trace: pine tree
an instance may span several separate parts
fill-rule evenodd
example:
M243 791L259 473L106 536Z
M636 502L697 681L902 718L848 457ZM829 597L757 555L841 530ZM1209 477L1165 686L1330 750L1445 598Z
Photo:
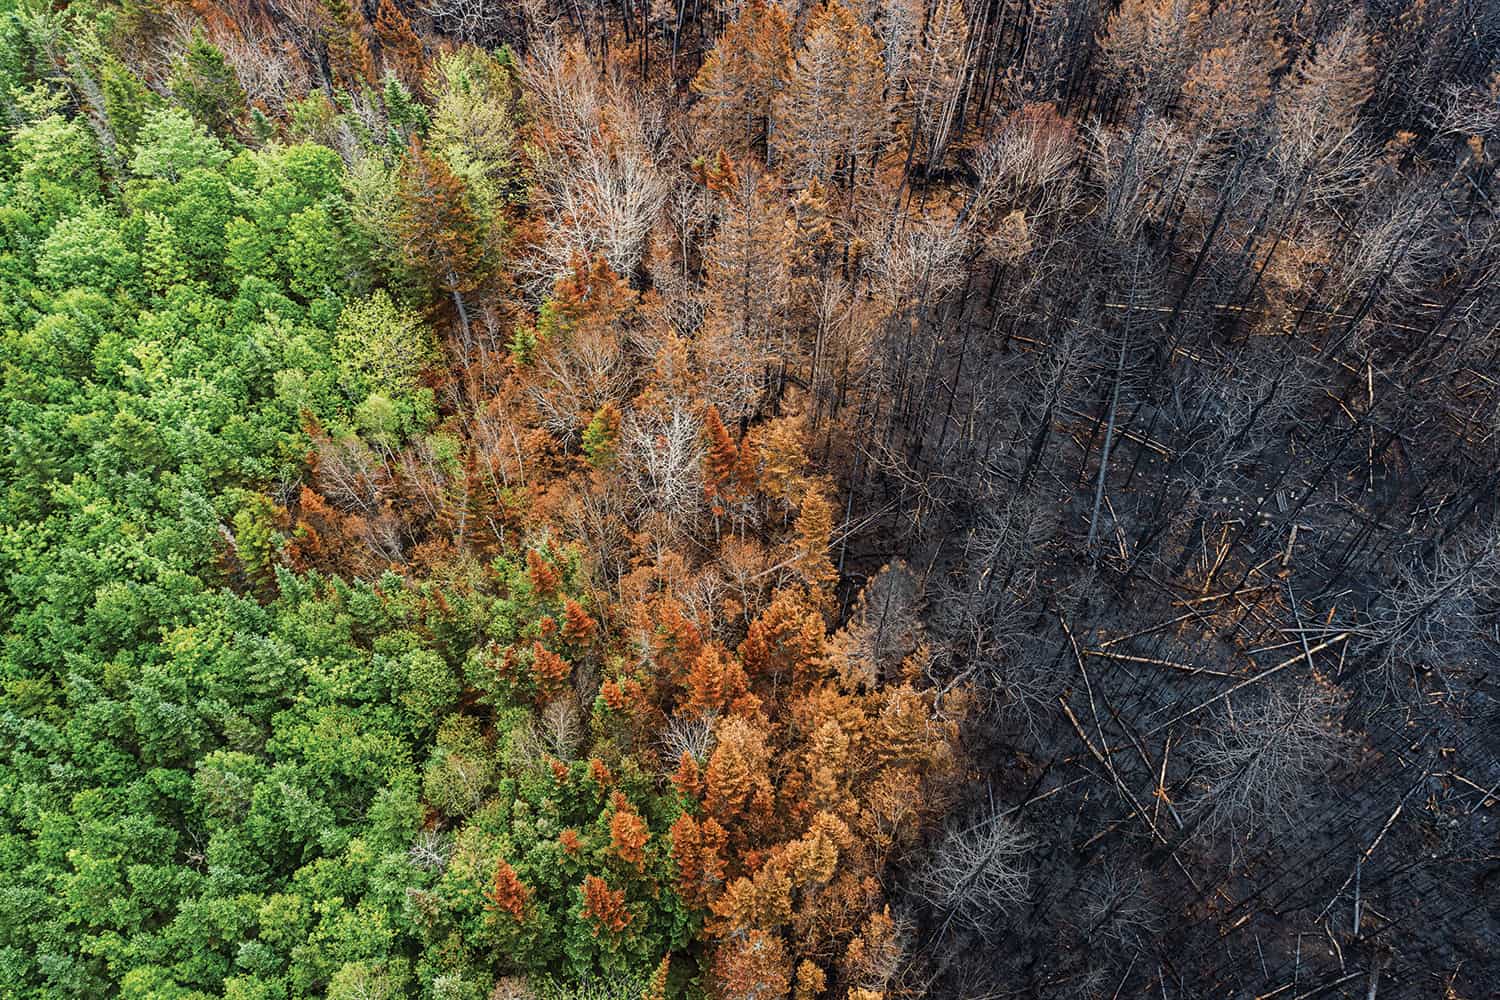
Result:
M804 48L797 55L789 83L777 107L777 128L772 145L790 177L800 184L813 177L852 181L861 163L869 158L887 137L890 119L885 71L881 50L869 27L839 0L831 0L810 17Z
M469 208L464 184L441 159L426 152L419 138L413 137L400 172L398 230L406 261L436 289L451 297L466 343L472 338L466 296L480 286L487 272L488 255L483 226Z
M704 483L706 495L715 516L720 518L726 511L727 505L733 503L738 497L736 475L739 459L738 448L723 423L717 408L710 405L705 413L704 431L707 447L705 454Z
M589 775L591 780L602 790L613 786L615 779L608 766L598 757L589 759Z
M158 98L117 56L109 55L104 58L100 71L100 90L102 94L104 112L115 141L117 152L123 162L129 162L133 155L136 138L150 110L156 105Z
M837 580L838 573L829 559L829 550L833 528L833 507L821 490L809 490L804 499L795 523L796 568L808 586L817 592L827 592Z
M752 707L742 701L748 694L748 683L741 665L720 646L715 643L704 646L689 672L686 682L687 698L681 705L688 710L703 715L713 715L728 711L737 706L743 710Z
M169 84L173 98L213 133L228 134L248 109L245 94L234 71L227 62L222 52L200 32L195 31L185 51L174 68Z
M281 545L281 537L275 525L283 512L268 498L260 494L252 494L243 508L235 514L233 521L235 552L253 592L264 597L274 596L276 589L275 569Z
M348 0L321 0L329 19L325 42L329 65L336 85L351 91L356 91L374 82L376 75L373 55L362 31L362 17L352 9Z
M836 873L840 857L840 845L850 841L851 834L847 826L831 813L825 811L818 814L806 832L788 848L789 872L793 887L800 891L818 888L830 882Z
M920 45L916 48L904 82L903 113L911 132L909 157L929 171L942 160L957 125L959 108L967 78L968 17L962 0L940 0L929 17Z
M588 875L581 886L583 902L583 915L590 923L594 935L622 933L635 917L626 907L624 890L612 890L605 880L597 876Z
M806 422L802 416L788 416L767 421L755 427L740 448L742 466L746 467L740 474L742 483L755 483L755 489L769 498L791 504L798 500L811 488L805 472L808 463Z
M687 799L695 801L702 797L703 789L703 775L698 763L691 753L685 750L680 756L678 766L672 777L672 783L680 795Z
M1207 21L1206 8L1202 0L1124 0L1109 18L1099 44L1109 71L1127 90L1149 105L1168 103L1174 99L1190 63L1198 49L1198 42Z
M821 274L836 244L836 237L827 186L814 177L797 194L793 202L793 237L791 249L795 276L805 282Z
M668 683L675 683L682 678L698 656L703 644L703 634L697 624L687 616L679 601L667 594L640 608L640 624L648 639L650 656L659 676Z
M507 912L517 921L522 920L525 914L525 907L531 895L530 889L522 883L514 869L504 858L497 860L492 887L486 895L490 908Z
M670 969L670 954L664 955L642 993L641 1000L668 1000L668 980Z
M738 650L746 672L758 686L777 678L800 677L821 669L826 630L820 614L809 607L805 597L795 588L785 588L777 593L770 606L752 622Z
M640 872L644 872L645 858L645 849L650 837L647 825L625 796L617 790L611 800L612 815L610 821L611 849L625 863L633 866Z
M561 585L561 575L553 563L534 548L526 551L526 575L532 591L540 600L549 600L557 594Z
M750 875L733 879L713 905L712 931L722 937L737 937L754 928L770 931L789 922L793 913L793 881L789 870L792 859L784 847L772 848L770 858Z
M414 93L421 94L423 90L423 46L410 21L402 11L396 0L379 0L374 27L374 32L379 43L381 64L386 72L394 75Z
M746 935L720 945L716 951L712 968L714 988L718 996L741 998L745 1000L783 1000L789 995L791 966L783 943L780 938L761 930L752 930Z
M1273 78L1284 62L1284 48L1279 39L1259 37L1248 33L1205 52L1188 72L1182 91L1188 115L1207 136L1244 129L1260 114L1271 94Z
M555 697L566 691L571 677L571 668L567 661L555 653L547 649L539 642L534 642L532 650L532 679L540 700L545 701Z
M720 720L716 727L718 742L710 758L705 777L705 809L741 842L753 842L752 829L770 819L773 794L769 774L770 754L765 731L748 719L731 716Z
M701 97L695 112L702 123L708 150L766 151L776 101L786 85L790 59L790 25L781 4L764 0L749 0L738 18L730 23L692 81L692 89Z
M1296 62L1277 100L1278 155L1293 171L1308 170L1338 173L1346 164L1346 157L1357 153L1354 137L1359 111L1374 91L1375 71L1370 55L1370 39L1357 17L1351 17Z
M564 621L561 631L562 636L567 643L576 649L583 649L592 643L597 629L597 623L578 602L571 598L566 598L564 604Z
M814 1000L822 994L827 985L827 977L824 971L815 963L808 959L803 959L798 965L796 971L796 988L794 996L798 1000Z
M709 816L700 822L685 811L674 823L670 832L672 856L677 870L677 890L684 903L692 909L706 910L717 896L723 884L725 869L724 853L728 835L716 820Z
M620 411L613 401L606 401L594 414L583 433L582 447L585 458L593 467L602 471L611 468L616 460L622 421Z

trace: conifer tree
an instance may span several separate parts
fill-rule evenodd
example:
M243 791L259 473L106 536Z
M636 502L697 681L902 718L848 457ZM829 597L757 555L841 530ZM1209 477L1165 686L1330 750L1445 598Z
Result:
M610 825L611 849L620 860L644 872L645 858L645 847L651 836L643 819L624 795L618 791L612 796Z
M619 934L632 922L634 915L626 906L624 889L612 889L604 879L594 875L588 875L581 886L584 918L589 921L595 936Z
M705 253L705 317L698 341L699 355L715 359L705 367L709 400L724 414L740 418L752 411L778 363L788 361L786 314L790 290L786 261L791 231L784 207L766 175L748 159L735 164L721 154L718 167L710 177L710 185L722 196L724 211L720 226Z
M967 80L968 17L962 0L938 0L908 68L902 102L903 116L911 133L908 159L929 171L941 161L957 126L961 100Z
M526 905L531 895L530 889L522 883L514 869L505 859L501 858L496 863L492 886L487 896L490 907L509 913L516 921L524 918Z
M776 678L796 676L800 678L820 669L826 634L821 616L810 607L806 596L799 588L789 587L780 591L766 610L752 622L738 651L747 674L758 687Z
M169 84L173 98L212 132L221 135L229 132L245 113L247 106L245 94L240 82L221 51L200 32L195 31L173 72Z
M235 551L246 578L254 593L266 597L274 595L276 586L275 571L281 540L276 528L276 522L281 512L269 498L259 494L251 494L245 506L234 515L234 533Z
M1194 56L1207 19L1205 6L1201 0L1124 0L1107 21L1099 45L1109 71L1128 92L1153 107L1173 101Z
M685 811L674 823L670 832L673 859L677 870L677 890L684 902L693 909L706 910L717 896L723 884L726 863L723 857L727 836L721 825L712 816L699 821Z
M379 0L374 25L374 33L379 43L381 64L386 72L394 75L413 93L422 94L424 71L422 42L396 0Z
M534 642L532 649L532 677L540 700L545 701L555 697L566 691L571 675L571 668L567 661L555 653L547 649L539 642Z
M739 460L738 448L722 421L717 408L710 405L705 413L704 430L706 441L704 479L705 493L716 518L724 515L728 506L738 498L736 476Z
M791 990L791 965L784 945L779 937L758 929L722 945L716 950L713 971L714 988L719 996L743 998L747 1000L785 1000Z
M352 91L371 84L376 78L374 58L363 32L364 27L362 15L353 9L348 0L320 0L329 15L324 40L334 84Z
M689 711L705 715L713 715L739 707L750 707L742 701L748 694L748 684L743 667L718 644L708 644L703 647L687 676L686 683L688 696L681 706Z
M606 401L593 415L582 436L582 448L587 461L597 469L606 470L615 464L622 421L620 411L613 401Z
M778 103L773 148L788 177L800 184L814 177L848 183L888 136L890 117L884 64L879 46L870 29L840 0L830 0L810 17L803 48L796 57L789 84Z
M670 969L670 954L663 957L653 973L642 995L641 1000L668 1000L668 981Z
M833 507L820 489L809 490L803 501L794 525L797 568L803 579L813 591L826 591L837 579L838 574L828 555L833 529Z
M774 793L769 776L770 753L765 731L752 721L731 715L720 720L716 727L718 742L710 758L705 776L704 806L707 812L733 835L737 833L736 844L748 844L754 840L753 828L769 820Z
M772 130L775 105L787 82L790 60L790 25L785 11L777 0L751 0L725 30L692 81L691 87L701 98L694 112L702 124L707 151L757 152L764 156Z
M564 601L564 619L560 635L574 648L584 648L592 642L597 630L597 623L576 600L569 597Z
M466 344L471 340L470 316L465 297L479 288L487 273L488 257L484 228L469 208L464 184L441 159L429 153L418 138L413 137L399 175L399 212L397 226L406 260L435 288L451 298Z
M1201 138L1206 139L1245 128L1261 111L1271 95L1273 75L1281 69L1284 49L1279 39L1258 37L1248 33L1206 51L1188 72L1183 90L1187 113L1199 125Z

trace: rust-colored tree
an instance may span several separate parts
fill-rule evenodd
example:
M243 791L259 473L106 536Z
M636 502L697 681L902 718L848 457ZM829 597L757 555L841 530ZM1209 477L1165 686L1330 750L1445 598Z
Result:
M722 889L725 873L724 853L728 835L713 817L705 818L701 823L686 811L674 823L671 829L672 856L677 869L677 890L686 905L697 910L707 910Z
M769 772L771 754L766 731L755 722L731 715L720 720L716 727L718 742L709 760L705 778L705 810L733 835L737 846L754 847L762 830L772 820L774 808L774 792Z
M819 612L811 606L806 592L796 588L787 588L778 593L768 608L751 624L739 651L746 673L757 686L774 684L779 680L795 677L799 682L821 671L826 634L826 627Z
M492 909L506 912L518 921L523 919L527 902L531 895L530 889L522 883L514 869L504 858L497 860L492 886L487 895L489 905Z
M739 462L739 449L723 423L717 407L710 405L705 413L704 432L706 443L704 478L705 493L716 518L724 516L728 508L740 495L736 478Z
M772 125L775 102L786 86L791 55L789 22L783 6L763 0L750 0L736 19L730 23L692 81L692 89L701 97L695 112L702 123L706 148L765 152Z
M582 913L596 936L622 933L631 922L634 916L626 906L624 890L613 890L605 880L597 876L588 875L580 888L583 904Z
M814 177L851 182L860 168L888 137L890 112L883 54L869 26L839 0L831 0L809 18L804 47L797 55L789 84L777 105L777 129L772 140L777 159L785 162L786 172L799 183Z
M743 998L747 1000L783 1000L789 995L791 987L791 963L781 938L763 931L753 930L742 937L727 942L716 948L713 966L713 986L717 996Z
M532 647L531 666L532 677L539 699L545 701L560 695L568 689L571 673L571 668L567 661L538 642L534 642Z
M650 836L646 823L624 795L617 791L612 797L610 826L611 848L619 859L639 871L644 871L645 859L645 848Z
M689 672L686 680L687 696L681 707L701 715L715 715L737 708L742 711L753 711L755 706L748 698L748 682L741 664L716 642L704 646Z
M466 344L472 341L470 311L465 297L480 288L488 273L490 256L485 227L469 208L464 182L439 158L429 153L414 136L400 169L398 191L400 206L396 221L405 260L436 290L450 297Z
M410 91L421 94L424 72L422 41L413 28L410 20L402 10L396 0L379 0L374 25L374 32L379 44L380 60L385 72L394 74Z

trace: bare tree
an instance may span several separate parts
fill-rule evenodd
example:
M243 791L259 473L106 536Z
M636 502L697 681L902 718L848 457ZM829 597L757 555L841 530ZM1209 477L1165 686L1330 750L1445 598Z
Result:
M542 710L537 720L540 736L553 755L559 759L566 760L574 759L583 741L583 721L576 702L572 697L560 697L549 701Z
M617 274L634 275L649 238L673 184L661 166L669 133L663 102L629 85L616 72L601 76L576 41L565 48L555 42L538 47L523 63L522 76L537 112L556 129L547 145L536 150L537 204L552 220L535 259L517 262L517 269L534 295L543 296L578 254L587 259L602 254Z
M1080 914L1081 922L1080 930L1087 940L1104 940L1126 953L1133 953L1148 946L1160 928L1160 915L1149 893L1144 873L1117 859L1108 859L1097 868L1085 872L1084 901Z
M1493 531L1455 542L1428 555L1420 555L1395 569L1395 582L1384 590L1371 610L1356 647L1373 659L1377 681L1393 694L1404 689L1413 670L1445 669L1471 662L1481 651L1494 651L1492 632L1500 617L1499 598L1500 540Z
M627 491L627 499L638 520L651 512L660 515L669 533L684 528L703 511L705 503L702 476L703 443L701 422L684 401L671 401L658 408L636 411L626 418L621 437L620 460Z
M423 828L418 834L409 851L409 857L413 865L425 871L442 871L446 866L453 850L452 837L438 829Z
M1071 123L1057 114L1051 105L1029 105L1006 117L974 155L972 167L976 180L969 212L980 217L992 208L1004 213L1022 208L1034 215L1050 203L1070 203L1071 174L1079 155L1078 137Z
M983 935L991 934L1002 917L1022 905L1027 899L1031 873L1029 853L1034 841L1014 822L1003 814L990 814L970 827L950 829L931 853L915 877L912 890L952 922Z
M510 26L512 6L493 0L424 0L420 8L442 30L472 44L489 45L496 43Z
M560 442L568 447L576 446L588 421L606 403L622 399L628 394L634 375L620 332L598 324L587 324L539 350L536 364L538 379L528 386L528 394L536 407L543 426Z
M1330 769L1340 749L1349 742L1336 717L1341 697L1329 682L1314 674L1310 682L1266 689L1258 702L1226 710L1201 734L1184 746L1184 754L1194 762L1194 773L1179 808L1189 828L1208 838L1223 835L1237 858L1254 836L1293 824L1312 796L1315 780Z
M714 715L689 714L672 716L660 736L658 747L664 773L670 774L676 770L685 752L701 763L706 761L714 745Z

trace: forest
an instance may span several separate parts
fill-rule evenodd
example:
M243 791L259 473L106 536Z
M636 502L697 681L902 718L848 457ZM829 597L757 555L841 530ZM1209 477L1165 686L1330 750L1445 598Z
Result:
M1500 984L1500 16L1493 0L0 0L0 995L18 1000L1000 1000L1008 998L1482 1000Z

